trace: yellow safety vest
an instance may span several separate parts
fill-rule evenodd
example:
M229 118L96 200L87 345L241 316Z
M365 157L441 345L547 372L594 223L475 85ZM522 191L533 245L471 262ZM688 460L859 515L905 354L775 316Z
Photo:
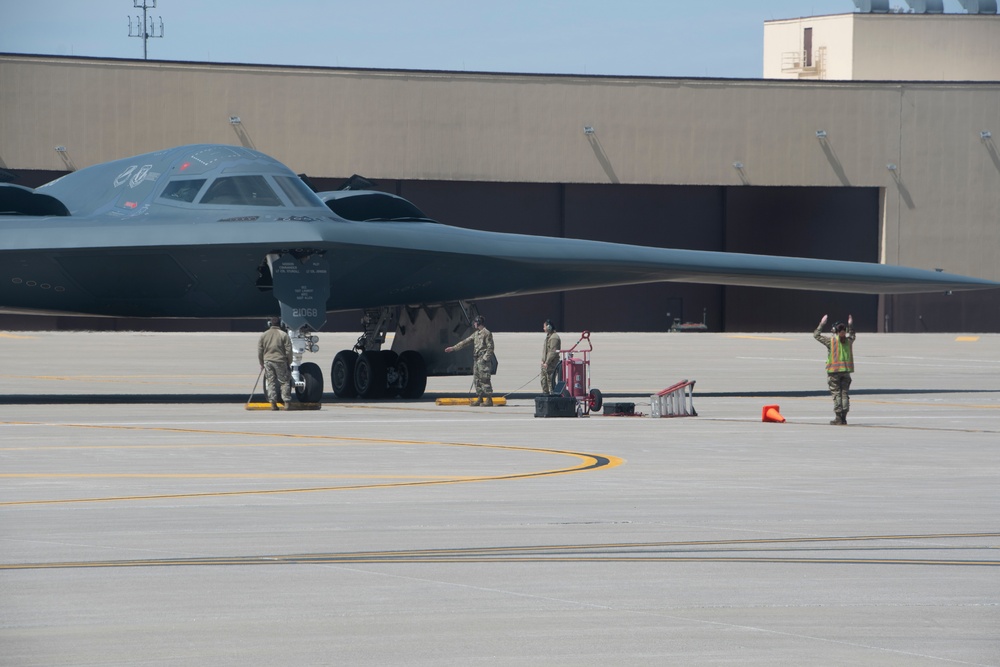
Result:
M852 344L849 337L842 343L837 333L832 336L826 368L828 374L839 373L845 372L850 373L854 373L854 366Z

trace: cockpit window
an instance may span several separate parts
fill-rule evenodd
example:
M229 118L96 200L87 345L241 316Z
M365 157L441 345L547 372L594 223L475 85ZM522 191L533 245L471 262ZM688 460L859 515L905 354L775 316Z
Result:
M249 175L246 176L220 177L213 181L199 202L203 204L262 206L282 206L282 202L269 185L264 177L259 175Z
M361 194L328 200L326 205L337 215L348 220L357 221L430 221L424 213L411 203L403 199L375 192L368 194Z
M275 176L274 179L287 197L295 207L323 207L323 203L313 191L298 177L279 176Z
M159 198L169 200L189 203L193 201L204 184L207 179L187 179L183 180L175 180L168 183Z

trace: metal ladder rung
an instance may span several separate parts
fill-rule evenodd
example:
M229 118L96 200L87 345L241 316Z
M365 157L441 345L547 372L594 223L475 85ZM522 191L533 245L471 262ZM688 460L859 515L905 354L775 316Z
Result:
M651 417L674 417L697 416L693 403L693 389L696 381L683 380L651 396Z

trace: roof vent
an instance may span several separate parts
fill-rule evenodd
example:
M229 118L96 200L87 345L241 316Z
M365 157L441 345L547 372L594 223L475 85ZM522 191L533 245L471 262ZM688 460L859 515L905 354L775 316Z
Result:
M943 0L906 0L913 13L920 14L944 14Z
M966 11L970 14L997 14L997 0L959 0L959 2Z
M854 0L854 3L861 13L889 13L890 9L889 4L889 0Z

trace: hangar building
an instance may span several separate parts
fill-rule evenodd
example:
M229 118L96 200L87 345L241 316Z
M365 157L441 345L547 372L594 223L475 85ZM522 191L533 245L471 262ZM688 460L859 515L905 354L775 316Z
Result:
M73 169L182 144L219 142L246 146L270 154L329 190L356 172L413 202L442 223L473 228L698 249L884 262L1000 280L1000 46L1000 17L993 15L850 14L771 22L765 25L765 79L749 80L318 68L0 54L0 168L16 183L35 187ZM862 331L1000 332L1000 295L996 291L905 296L870 296L668 283L483 301L478 304L496 331L535 330L550 316L561 329L665 331L677 320L703 322L713 331L781 331L810 329L824 312L840 319L851 312ZM101 321L89 318L2 315L0 328L176 328L256 329L258 322ZM922 33L963 44L964 56L925 77L913 68ZM327 330L355 330L358 316L331 314Z

